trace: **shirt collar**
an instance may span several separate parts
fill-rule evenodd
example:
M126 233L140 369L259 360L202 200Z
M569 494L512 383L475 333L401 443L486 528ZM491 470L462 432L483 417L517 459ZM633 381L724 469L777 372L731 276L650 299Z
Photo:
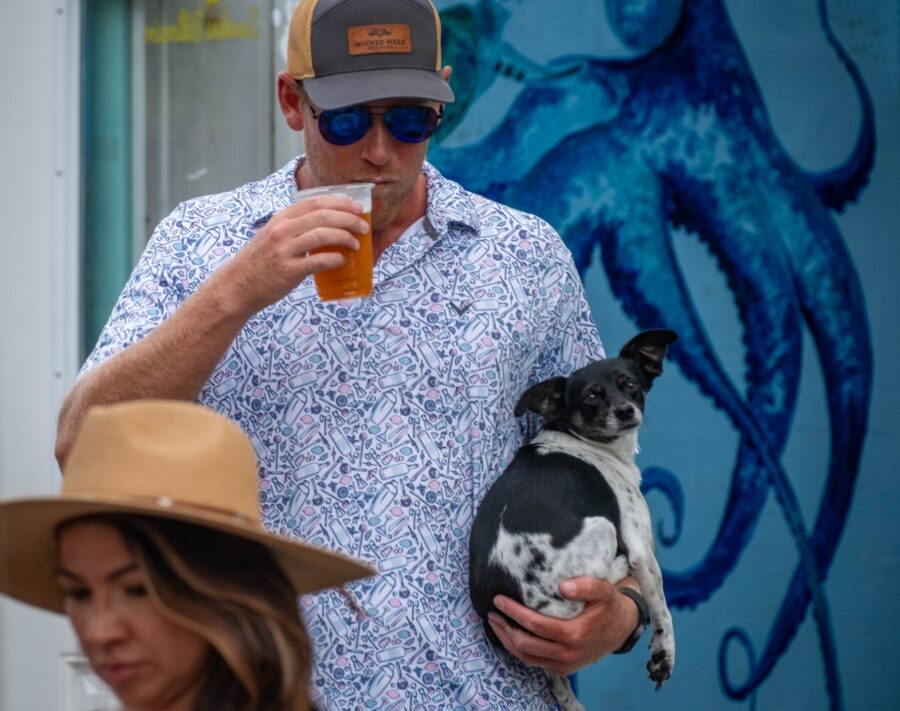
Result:
M427 182L426 230L435 239L446 232L452 227L458 227L476 234L480 233L480 219L472 199L472 194L463 189L459 184L444 177L434 166L426 162L423 167Z
M457 183L446 178L433 166L427 162L422 165L427 184L426 231L435 239L453 227L459 227L477 234L480 230L480 220L471 195ZM253 185L252 194L248 196L252 224L257 225L268 221L272 216L290 205L297 190L295 174L305 157L301 154L264 180Z
M248 198L251 222L255 226L268 221L276 213L288 207L293 201L293 196L298 190L295 176L298 166L305 156L301 155L293 159L280 169L260 182L253 184L252 191Z

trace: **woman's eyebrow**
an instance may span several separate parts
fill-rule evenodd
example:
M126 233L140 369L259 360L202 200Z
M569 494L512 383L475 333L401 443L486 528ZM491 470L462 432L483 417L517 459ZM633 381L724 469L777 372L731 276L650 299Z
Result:
M138 569L137 563L131 562L113 571L106 575L106 580L112 581ZM81 576L60 566L55 566L55 574L58 576L68 578L74 580L82 580Z

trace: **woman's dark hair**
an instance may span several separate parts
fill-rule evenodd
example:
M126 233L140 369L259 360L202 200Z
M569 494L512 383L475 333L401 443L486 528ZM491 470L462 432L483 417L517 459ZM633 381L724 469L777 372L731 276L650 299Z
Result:
M91 517L95 521L109 524L119 532L145 576L149 594L164 615L207 640L213 650L206 665L196 711L214 709L225 711L305 711L309 710L310 645L299 615L296 596L284 573L268 549L256 542L201 526L163 518L116 514Z

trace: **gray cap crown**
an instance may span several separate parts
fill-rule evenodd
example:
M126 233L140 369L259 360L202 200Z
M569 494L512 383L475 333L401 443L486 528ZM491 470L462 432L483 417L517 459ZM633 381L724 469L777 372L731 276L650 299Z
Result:
M288 57L288 72L301 80L312 102L320 108L329 109L382 99L407 98L453 102L453 92L441 74L440 19L430 0L303 0L296 9L291 23Z

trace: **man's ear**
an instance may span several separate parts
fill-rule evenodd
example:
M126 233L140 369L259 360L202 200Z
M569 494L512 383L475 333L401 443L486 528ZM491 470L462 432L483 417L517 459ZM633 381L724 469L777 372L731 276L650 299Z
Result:
M286 72L279 72L277 79L277 94L281 110L288 126L295 131L302 131L305 124L305 107L300 97L295 79Z
M442 68L441 73L444 79L449 85L450 79L452 72L452 66L447 65Z
M567 379L560 376L543 381L531 387L523 393L514 409L514 414L519 417L526 411L532 411L542 416L547 421L558 419L563 410L565 389Z

